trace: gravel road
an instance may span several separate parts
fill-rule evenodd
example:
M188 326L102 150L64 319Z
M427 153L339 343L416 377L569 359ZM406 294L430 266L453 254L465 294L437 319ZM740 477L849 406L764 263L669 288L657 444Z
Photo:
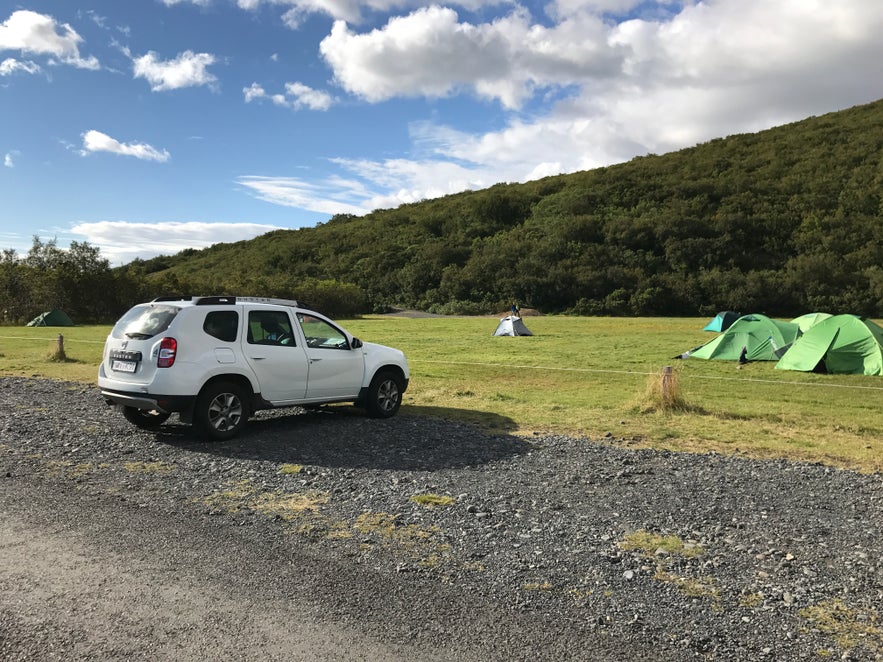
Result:
M156 434L135 429L103 402L94 386L34 379L0 378L0 658L7 660L87 659L436 660L883 660L883 478L814 465L635 449L621 439L489 435L469 425L408 415L407 405L393 420L371 420L349 407L261 412L239 439L221 443L198 442L174 418Z

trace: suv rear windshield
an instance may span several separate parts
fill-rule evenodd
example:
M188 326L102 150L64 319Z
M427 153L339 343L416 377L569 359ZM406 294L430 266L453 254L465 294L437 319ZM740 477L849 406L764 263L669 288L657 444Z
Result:
M173 306L158 304L143 304L132 308L117 322L111 333L114 338L121 339L147 339L164 332L181 309Z

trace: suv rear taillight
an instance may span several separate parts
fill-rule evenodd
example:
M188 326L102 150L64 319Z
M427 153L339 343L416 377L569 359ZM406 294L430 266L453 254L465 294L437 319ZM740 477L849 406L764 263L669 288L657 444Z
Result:
M173 338L166 337L161 339L159 349L157 364L157 368L168 368L173 366L175 361L177 348L177 341Z

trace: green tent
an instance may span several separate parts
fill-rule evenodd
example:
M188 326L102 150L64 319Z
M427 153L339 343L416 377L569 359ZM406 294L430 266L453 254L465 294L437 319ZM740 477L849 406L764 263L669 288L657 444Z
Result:
M822 312L816 312L814 313L809 313L798 317L791 320L791 322L797 324L800 328L801 333L805 333L816 324L831 317L831 314Z
M726 331L735 321L741 317L741 313L730 311L720 311L703 329L703 331L720 332Z
M50 311L44 312L29 322L26 326L32 327L41 326L74 326L74 323L64 311L57 309Z
M799 335L799 328L797 324L772 319L761 314L751 314L740 317L725 331L709 342L690 352L690 357L723 360L738 360L744 347L746 350L746 359L750 361L777 361Z
M872 321L853 315L835 315L816 324L797 340L789 351L776 365L776 369L825 372L835 374L854 374L877 375L883 374L883 329Z

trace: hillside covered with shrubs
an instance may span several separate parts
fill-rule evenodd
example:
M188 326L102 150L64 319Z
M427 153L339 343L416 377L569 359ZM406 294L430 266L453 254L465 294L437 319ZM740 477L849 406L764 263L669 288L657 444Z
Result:
M519 184L506 184L374 212L363 217L339 215L316 227L272 232L251 240L134 262L113 271L124 300L129 302L171 292L259 294L300 298L336 315L385 310L397 306L446 313L481 313L507 310L512 301L544 312L590 315L708 315L724 308L784 316L819 310L883 317L883 101L752 134L729 136L665 155L644 156L622 164Z

